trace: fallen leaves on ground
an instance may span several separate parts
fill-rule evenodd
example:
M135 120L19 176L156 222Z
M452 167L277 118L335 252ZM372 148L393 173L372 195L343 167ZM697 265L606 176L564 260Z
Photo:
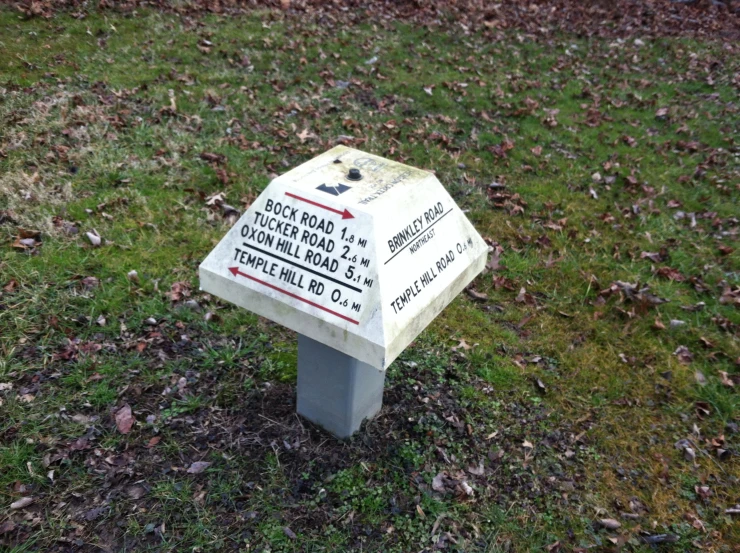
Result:
M225 155L217 153L203 151L199 156L201 159L210 163L218 165L222 165L226 163L227 159Z
M657 296L649 292L650 288L647 284L643 286L638 283L635 284L621 281L615 281L607 288L599 292L599 296L604 297L609 297L615 295L619 296L622 301L626 300L637 303L643 306L649 307L667 303L669 300Z
M34 253L38 247L42 245L41 232L36 230L31 230L19 228L18 233L12 245L12 247L18 250L26 251L30 253Z
M437 26L441 19L452 19L468 30L493 33L502 29L517 29L533 36L550 36L557 33L565 32L592 37L628 37L643 36L633 41L636 46L644 45L649 36L721 36L725 40L737 39L740 34L736 20L738 8L735 2L676 2L668 0L647 0L639 3L623 0L596 4L574 0L532 0L524 10L516 3L491 4L482 0L466 0L428 4L405 0L394 2L371 1L362 3L361 8L336 5L318 0L258 0L250 4L243 2L216 2L198 0L185 4L173 1L158 2L158 8L190 15L200 12L230 14L267 7L279 10L283 13L320 20L329 18L349 21L365 12L373 14L375 20L405 20L421 25ZM16 6L27 17L50 17L58 9L91 9L81 0L20 0ZM144 0L126 0L121 2L99 4L101 9L132 10L141 5L148 5ZM210 41L202 41L197 46L209 53L211 48ZM664 117L663 108L657 108L656 117ZM170 106L173 114L177 108Z
M432 485L432 490L445 494L453 494L460 498L469 498L474 496L474 489L468 484L466 474L462 471L451 473L447 471L442 471L433 478Z
M173 302L181 301L191 296L191 286L188 282L182 281L177 281L172 284L170 291L164 294Z

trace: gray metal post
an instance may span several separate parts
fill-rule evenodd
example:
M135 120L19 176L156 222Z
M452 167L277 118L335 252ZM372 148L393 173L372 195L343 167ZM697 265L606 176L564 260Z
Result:
M298 387L297 410L299 414L340 438L347 438L360 428L362 421L377 414L381 410L385 373L352 357L303 335L298 334Z

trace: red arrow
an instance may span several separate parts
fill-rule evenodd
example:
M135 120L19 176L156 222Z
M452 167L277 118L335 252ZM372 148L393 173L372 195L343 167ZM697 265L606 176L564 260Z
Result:
M244 272L240 271L238 267L230 267L228 270L235 276L239 275L245 277L272 289L322 310L354 324L359 325L359 321L350 318L316 303L301 297L297 295L254 277Z
M355 217L346 209L343 211L338 210L319 203L296 195L289 192L285 192L286 195L290 197L310 204L318 207L332 212L338 214L342 215L342 219L350 219Z

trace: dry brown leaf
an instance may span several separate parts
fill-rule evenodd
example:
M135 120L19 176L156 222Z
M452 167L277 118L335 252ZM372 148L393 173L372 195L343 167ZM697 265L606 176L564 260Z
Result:
M187 469L187 473L192 474L199 474L206 470L211 464L210 462L201 461L197 461L192 463L190 467Z
M676 355L681 363L686 364L690 364L693 360L693 355L686 346L681 345L674 351L674 355Z
M118 431L124 434L128 434L131 430L135 421L131 408L128 404L124 404L116 413L115 418L116 424Z
M487 294L478 292L473 288L468 288L467 287L466 292L473 300L483 302L487 300L488 298Z
M305 143L306 140L310 138L315 138L316 136L315 134L310 132L308 128L304 128L301 132L296 135L300 140L302 144Z
M3 286L3 291L7 292L11 292L18 286L18 282L15 279L11 279L7 284Z
M531 294L527 293L525 288L521 287L520 291L515 300L515 301L520 303L524 303L528 305L535 305L536 303L535 299Z
M127 488L126 492L129 498L136 500L141 499L147 493L146 488L140 485L133 485Z
M451 348L454 352L460 349L467 351L473 348L475 346L470 346L465 340L461 339L458 344L458 345Z
M26 508L35 502L35 497L24 497L10 504L10 509L15 510Z
M172 284L170 291L164 294L167 296L174 302L183 300L185 298L190 296L191 291L191 287L189 283L183 281L179 281Z
M227 163L227 158L225 155L211 152L205 152L205 151L200 154L200 158L203 160L213 164L219 164L219 165Z
M733 387L735 386L735 382L731 379L726 371L719 371L720 379L721 384L728 387Z
M447 473L443 472L439 472L433 479L432 484L432 490L442 493L446 491L444 484L444 479Z
M98 233L96 233L98 232L94 230L90 232L86 232L86 235L93 247L100 247L102 243L102 239Z
M615 530L621 527L621 523L614 519L608 518L603 519L598 519L601 526L609 530Z

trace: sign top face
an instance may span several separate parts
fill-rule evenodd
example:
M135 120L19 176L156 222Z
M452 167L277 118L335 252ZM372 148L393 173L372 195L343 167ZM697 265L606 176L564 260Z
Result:
M485 266L488 247L432 173L340 145L273 180L200 266L201 288L383 370Z
M319 196L325 197L335 196L340 203L347 205L355 205L359 211L370 212L381 209L383 204L391 202L410 187L421 184L425 179L434 178L432 173L344 146L338 146L286 173L274 181L311 193L320 192ZM348 173L351 168L359 170L361 178L355 181L348 179Z

